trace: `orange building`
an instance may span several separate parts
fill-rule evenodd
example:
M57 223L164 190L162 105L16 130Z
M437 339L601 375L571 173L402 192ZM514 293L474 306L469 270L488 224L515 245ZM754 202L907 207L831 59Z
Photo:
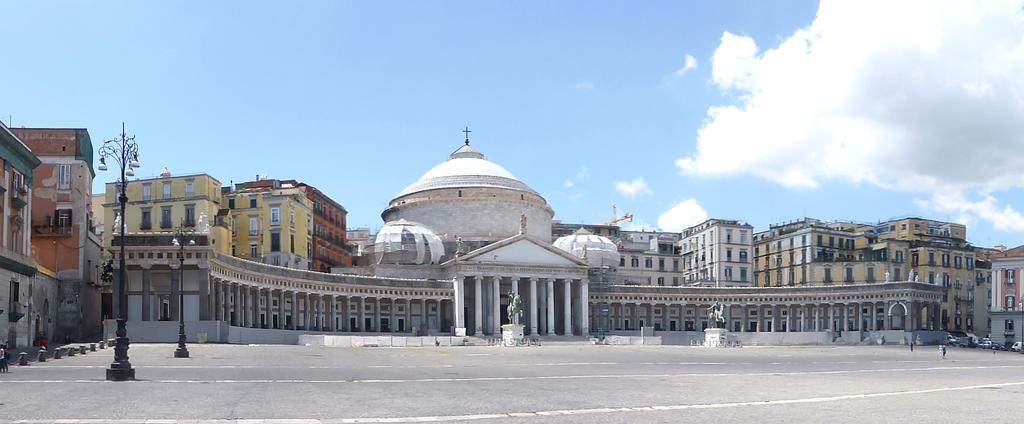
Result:
M92 185L95 175L93 165L93 146L87 129L13 128L12 132L28 146L42 163L34 169L32 181L31 235L31 254L39 265L53 271L59 283L60 299L57 314L57 332L76 340L99 332L102 318L102 293L108 290L99 279L101 263L100 253L101 241L94 231L92 204Z
M310 255L312 259L311 270L330 273L332 267L352 267L352 261L351 249L347 244L347 230L346 225L347 211L344 207L321 191L312 186L305 183L298 183L305 188L306 195L314 204L314 228Z

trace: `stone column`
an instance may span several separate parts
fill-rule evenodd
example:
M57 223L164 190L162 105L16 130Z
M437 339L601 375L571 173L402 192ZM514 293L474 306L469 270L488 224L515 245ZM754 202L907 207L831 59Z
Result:
M793 310L792 305L785 305L784 308L786 312L786 316L785 320L786 326L785 332L794 332L792 315L793 317Z
M170 275L171 279L170 284L170 303L169 301L170 309L169 318L173 321L177 321L179 317L179 297L181 281L180 278L181 270L177 260L175 259L174 268L172 266Z
M556 327L554 309L554 280L549 278L547 281L547 308L546 329L548 335L555 335L555 329Z
M564 292L563 296L564 300L563 323L563 327L564 335L569 336L573 335L572 326L571 297L571 280L567 279L563 279L564 285Z
M326 313L328 314L326 329L328 331L332 332L337 331L338 325L336 317L337 317L336 309L336 299L334 295L326 295Z
M454 291L454 311L455 328L465 328L464 306L465 302L465 280L469 277L463 276L456 276L453 281ZM407 324L407 325L411 331L411 320ZM409 304L411 305L411 299Z
M299 325L298 299L298 295L297 291L291 291L291 323L290 330L297 330Z
M380 325L381 319L381 307L380 309L381 302L381 298L379 297L375 297L374 308L374 319L371 327L373 328L375 332L381 332L382 330Z
M835 309L835 304L828 304L829 312L828 317L829 321L829 325L828 327L830 331L834 334L838 329L836 324Z
M213 315L211 308L211 304L210 293L211 295L210 276L209 269L198 268L198 279L197 283L198 299L198 313L197 320L208 320L212 319Z
M819 305L813 305L814 311L814 317L815 321L814 326L814 331L821 331L820 320L820 310L821 306Z
M243 284L239 284L236 288L236 301L235 305L236 309L236 314L238 318L237 326L242 327L247 327L247 305L249 302L246 296L246 291L247 287Z
M389 329L391 333L396 333L398 329L396 318L397 308L396 298L391 298L390 307L390 314L389 323L390 329Z
M843 322L842 329L844 332L849 331L849 304L845 303L843 305L843 312L842 316Z
M483 318L482 307L483 303L482 290L482 280L483 278L480 274L474 277L474 322L474 336L483 336Z
M221 294L220 298L221 315L221 320L230 324L230 284L220 280L219 289Z
M358 296L357 299L357 327L360 332L367 332L368 330L365 323L365 296Z
M406 299L405 309L405 313L404 332L411 334L412 330L412 297ZM461 279L456 278L456 284L462 284Z
M580 299L581 335L585 337L589 336L590 332L590 326L589 328L590 320L589 297L589 280L581 280L580 291ZM666 309L666 320L668 314Z
M501 276L496 276L492 278L492 333L495 335L501 335L501 319L500 296L500 290Z
M287 328L285 321L285 301L284 290L280 289L277 294L278 302L277 314L278 320L277 325L275 328L279 329L283 329Z

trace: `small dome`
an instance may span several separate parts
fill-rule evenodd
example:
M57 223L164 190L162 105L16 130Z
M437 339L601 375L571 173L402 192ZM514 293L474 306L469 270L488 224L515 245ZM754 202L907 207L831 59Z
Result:
M584 260L592 267L617 267L620 260L620 256L617 247L611 240L606 237L596 235L584 229L580 229L573 234L561 237L554 242L554 246Z
M404 220L399 220L386 223L376 236L374 246L376 263L381 264L416 265L425 264L438 264L445 253L442 239L432 231L419 224Z

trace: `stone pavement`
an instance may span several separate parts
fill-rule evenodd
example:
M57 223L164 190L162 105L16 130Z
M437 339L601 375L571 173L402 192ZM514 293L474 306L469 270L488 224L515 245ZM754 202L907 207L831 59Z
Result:
M191 345L191 359L173 359L174 345L138 345L129 352L140 381L120 383L104 382L104 369L113 356L111 350L23 367L12 366L12 373L0 375L0 422L101 422L105 423L166 422L326 423L335 422L528 422L532 421L609 423L705 421L732 422L944 422L968 420L1007 421L1024 408L1024 354L952 348L944 361L933 346L911 351L898 347L778 347L722 349L658 346L549 346L510 349L493 347L391 349L383 348L348 349L289 346Z

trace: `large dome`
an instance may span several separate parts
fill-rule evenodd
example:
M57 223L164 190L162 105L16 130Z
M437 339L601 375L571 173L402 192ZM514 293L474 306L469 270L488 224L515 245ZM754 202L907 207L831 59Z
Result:
M482 187L502 188L525 191L533 194L537 193L501 166L486 159L484 155L466 144L451 155L449 160L437 165L426 173L418 180L404 189L394 197L398 198L411 194L428 190L451 188Z
M564 236L559 238L554 242L554 246L575 256L585 261L592 267L618 267L620 258L617 247L611 240L605 237L593 234L585 229L581 229L573 234Z
M551 229L554 212L543 197L501 166L488 160L483 154L472 147L468 140L450 155L447 160L433 167L420 178L400 192L380 215L386 223L402 219L419 223L435 231L436 235L446 242L452 242L459 238L466 242L493 242L519 234L523 216L528 224L526 233L542 240L551 240Z

